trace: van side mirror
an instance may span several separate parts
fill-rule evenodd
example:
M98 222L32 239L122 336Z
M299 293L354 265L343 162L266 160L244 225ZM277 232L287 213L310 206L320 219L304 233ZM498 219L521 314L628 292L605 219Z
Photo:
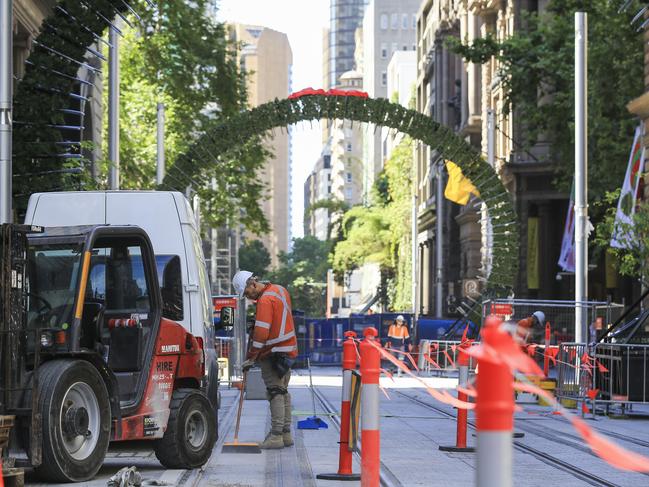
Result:
M235 319L235 312L234 308L230 307L223 307L220 312L221 323L221 327L233 327Z

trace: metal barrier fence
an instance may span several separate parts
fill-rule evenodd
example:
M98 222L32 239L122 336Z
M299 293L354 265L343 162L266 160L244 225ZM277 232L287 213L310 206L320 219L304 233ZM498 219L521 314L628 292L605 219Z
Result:
M595 402L610 404L615 403L627 404L642 403L649 403L649 345L598 343L591 346L577 343L562 343L557 357L558 371L558 379L556 393L557 397L584 401L588 396L588 391L599 390Z
M431 374L441 374L447 372L460 370L457 364L459 352L458 347L461 342L452 340L420 340L419 345L419 352L417 357L417 366L421 372ZM470 356L469 363L469 371L474 371L477 364L477 360ZM472 342L473 346L478 345L478 342Z
M498 314L506 320L519 320L529 317L536 311L541 311L545 314L546 320L550 322L552 330L552 345L564 342L574 342L575 314L575 307L579 305L584 306L588 324L596 323L600 317L604 328L615 321L624 311L624 305L610 302L586 301L580 303L575 301L547 300L501 299L483 301L482 312L483 319L490 314ZM544 323L539 327L535 327L531 332L528 342L533 343L544 343Z

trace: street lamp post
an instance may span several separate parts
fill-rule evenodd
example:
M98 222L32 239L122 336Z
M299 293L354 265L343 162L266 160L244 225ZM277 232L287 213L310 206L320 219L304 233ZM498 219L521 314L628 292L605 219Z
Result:
M12 219L12 108L13 86L13 0L0 0L0 223L10 223Z
M110 162L109 177L109 188L112 190L118 190L120 185L119 166L120 162L119 157L119 114L120 100L119 81L120 77L119 60L119 35L115 26L109 26L109 41L110 45L109 54L109 92L108 115L108 158Z
M587 312L582 303L587 300L588 292L588 237L587 233L588 217L587 192L587 14L583 12L575 12L575 204L574 208L575 222L575 337L576 343L582 343L588 340Z

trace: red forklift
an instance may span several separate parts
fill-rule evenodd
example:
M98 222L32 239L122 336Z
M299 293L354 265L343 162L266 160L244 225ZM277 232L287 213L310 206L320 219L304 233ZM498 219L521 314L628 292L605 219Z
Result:
M93 478L101 467L110 441L149 440L157 458L167 468L197 468L208 461L217 437L217 412L206 396L204 344L179 324L165 317L165 310L173 308L173 290L161 290L153 249L147 234L140 227L100 225L77 227L45 228L6 224L1 227L0 296L0 415L15 415L16 419L10 442L10 454L26 458L41 478L52 482L80 482Z

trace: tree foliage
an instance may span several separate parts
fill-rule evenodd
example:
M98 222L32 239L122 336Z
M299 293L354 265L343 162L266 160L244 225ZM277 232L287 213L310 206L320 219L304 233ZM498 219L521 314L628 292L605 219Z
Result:
M271 257L268 251L261 241L256 239L254 240L245 240L239 251L239 268L241 269L248 270L258 276L265 277L268 273L271 262Z
M606 252L613 255L617 264L618 272L623 275L640 279L645 286L649 286L649 275L646 268L649 257L649 201L640 201L630 223L620 221L616 223L617 204L620 194L620 189L612 192L607 192L601 202L603 216L602 220L596 227L596 232L594 243L598 250ZM617 239L625 248L610 247L610 242L615 227Z
M326 285L328 265L327 257L331 249L331 243L327 241L322 241L312 236L294 239L292 249L289 253L281 252L279 256L280 266L270 273L269 277L271 281L286 287L291 295L293 308L304 311L307 316L324 316L326 309Z
M485 63L495 59L499 67L498 78L504 91L505 113L513 112L524 128L518 142L526 149L540 141L550 142L552 160L556 162L557 181L565 192L570 190L574 168L574 11L588 12L588 128L589 194L592 199L598 199L607 190L612 190L622 179L636 121L626 108L628 102L643 93L643 36L630 24L633 8L627 9L627 13L618 13L619 3L608 0L551 0L543 13L522 14L521 27L510 37L500 41L491 36L475 40L471 45L450 41L453 49L470 62Z
M191 2L158 2L155 8L142 0L139 10L143 12L142 22L126 29L120 47L121 60L120 169L123 188L146 189L155 187L157 103L165 103L165 154L168 165L168 188L184 192L188 186L201 197L203 220L212 225L230 224L237 219L253 231L260 233L268 230L268 224L258 203L265 197L266 185L259 180L259 169L270 154L262 146L259 135L226 154L219 154L220 160L200 147L191 147L197 138L228 117L245 108L247 97L244 74L239 70L236 54L237 47L228 38L225 26L205 15L208 0L198 0ZM175 165L178 156L191 150L194 157L212 162L204 172L185 179L180 168Z
M348 271L360 267L366 263L379 263L382 276L382 286L386 292L389 308L401 310L411 308L411 257L410 246L411 242L410 227L411 223L413 140L406 136L403 141L396 147L373 188L373 204L367 207L357 206L345 213L342 222L342 238L336 245L331 257L331 262L334 270L339 277Z

